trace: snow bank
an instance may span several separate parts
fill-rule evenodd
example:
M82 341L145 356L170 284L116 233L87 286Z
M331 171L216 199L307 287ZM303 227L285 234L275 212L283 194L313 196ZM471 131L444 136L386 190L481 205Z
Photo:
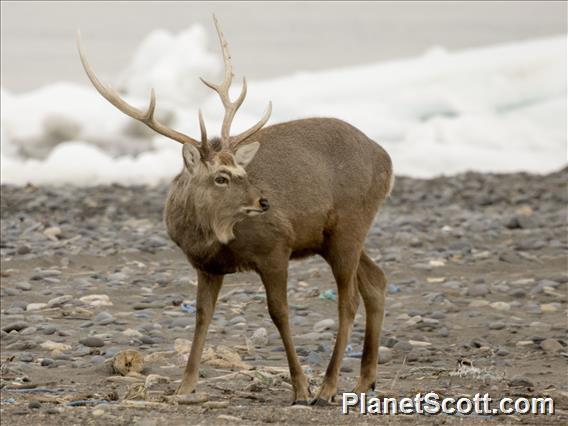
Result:
M386 148L392 156L396 173L422 177L472 170L502 172L515 171L548 172L566 165L566 37L546 39L452 52L435 47L420 57L342 69L296 74L276 79L249 82L248 96L233 125L235 133L249 126L262 115L269 99L273 101L272 123L313 116L332 116L350 122ZM15 184L36 183L89 185L116 182L125 184L154 183L171 179L181 168L180 145L155 134L117 111L90 86L59 83L19 96L1 90L1 182ZM207 42L203 28L196 26L177 35L161 31L150 34L135 53L133 61L113 85L123 90L126 100L145 107L150 86L156 88L158 102L157 117L176 129L198 138L197 108L202 107L210 135L218 132L224 114L219 99L201 86L198 75L218 81L222 69L219 51L206 51ZM238 96L240 79L235 78L234 96Z

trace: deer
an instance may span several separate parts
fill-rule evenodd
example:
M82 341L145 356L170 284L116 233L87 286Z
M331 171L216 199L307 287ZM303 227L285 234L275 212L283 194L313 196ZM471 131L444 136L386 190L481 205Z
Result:
M142 110L124 101L116 91L100 82L88 62L78 32L77 41L80 59L88 78L100 95L125 114L143 123L158 133L182 144L183 170L173 179L165 202L164 219L169 236L185 255L197 274L196 321L190 354L176 395L186 395L194 392L198 383L200 362L208 330L225 275L251 270L259 275L266 293L268 312L283 342L293 389L293 404L324 406L335 400L340 369L361 297L365 308L365 334L359 377L353 392L360 393L375 389L379 345L384 314L386 275L364 249L364 240L382 204L391 193L394 182L392 160L384 149L352 125L335 118L307 118L266 126L272 111L271 101L262 118L252 127L237 135L231 135L231 124L247 93L247 83L244 77L240 94L233 102L228 95L234 75L228 45L217 19L213 16L224 62L224 80L218 85L201 78L203 83L218 94L225 110L220 136L209 139L201 110L198 114L201 137L198 141L155 120L156 97L152 88L148 109ZM333 351L320 388L314 397L294 347L287 300L288 265L290 260L320 255L330 267L337 286L338 326Z

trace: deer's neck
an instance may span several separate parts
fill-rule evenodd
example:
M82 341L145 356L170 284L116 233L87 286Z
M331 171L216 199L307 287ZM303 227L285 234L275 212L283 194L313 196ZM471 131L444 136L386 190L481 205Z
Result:
M165 209L165 221L170 238L177 244L195 265L206 264L214 259L219 252L224 248L226 243L234 238L233 229L237 221L229 219L224 220L200 205L199 195L190 190L190 178L183 173L174 180L170 189Z

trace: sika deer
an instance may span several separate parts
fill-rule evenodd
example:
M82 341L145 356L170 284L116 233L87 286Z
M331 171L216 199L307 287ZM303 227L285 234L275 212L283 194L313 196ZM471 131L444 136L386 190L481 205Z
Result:
M221 85L203 82L219 94L226 111L220 138L208 139L202 116L199 112L201 142L162 125L154 119L155 96L152 90L148 111L142 111L126 103L116 93L99 82L87 62L79 41L81 59L87 75L99 93L124 113L146 124L156 131L182 144L184 166L171 185L165 208L165 220L170 237L181 249L198 273L197 304L197 319L191 351L178 394L186 394L194 391L198 381L198 370L208 328L225 274L251 270L258 273L266 290L268 311L283 340L294 392L294 403L306 403L310 397L308 382L296 355L288 316L287 293L287 271L289 260L315 254L322 256L330 266L337 284L339 324L334 350L321 387L312 404L324 405L336 395L339 371L361 295L366 311L366 328L360 376L354 392L364 392L375 386L379 342L383 318L386 279L383 272L364 251L363 242L380 205L390 193L393 183L392 165L388 154L377 144L351 125L337 119L313 118L272 125L261 130L272 112L270 104L264 117L252 128L237 136L230 136L231 121L246 95L246 79L240 96L233 103L228 96L233 75L228 47L218 23L214 17L225 64L225 77Z

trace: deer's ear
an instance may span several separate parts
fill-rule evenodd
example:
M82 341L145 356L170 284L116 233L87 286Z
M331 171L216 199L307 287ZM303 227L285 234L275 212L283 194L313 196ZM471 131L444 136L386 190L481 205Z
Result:
M191 175L199 163L200 159L201 159L201 155L199 151L196 147L189 143L185 143L182 149L182 153L185 166Z
M260 145L259 142L253 142L242 146L238 148L235 154L235 158L238 164L245 168L252 160L256 154Z

